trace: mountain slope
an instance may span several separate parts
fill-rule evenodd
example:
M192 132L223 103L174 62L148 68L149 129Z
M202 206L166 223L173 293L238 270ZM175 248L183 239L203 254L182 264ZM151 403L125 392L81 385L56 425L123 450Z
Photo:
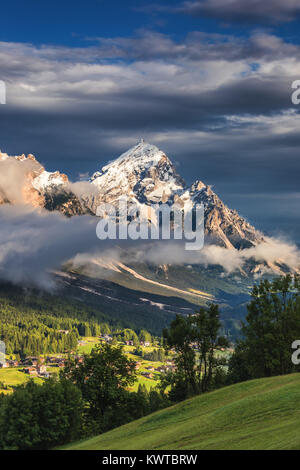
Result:
M73 192L67 175L63 174L58 171L52 172L48 172L36 159L34 155L30 154L26 157L25 155L15 156L10 156L0 151L0 204L8 203L13 204L28 204L38 208L45 208L50 211L57 210L67 216L80 215L92 212L85 206L83 201L77 196Z
M190 196L194 204L203 204L205 209L205 230L211 241L216 244L229 248L235 248L239 249L248 248L264 242L263 235L252 226L234 210L228 208L216 194L212 191L211 187L200 181L196 181L189 189Z
M65 446L65 450L158 450L162 449L175 450L181 449L198 450L232 449L236 450L281 449L300 450L300 412L299 408L300 392L300 374L290 375L250 381L223 388L186 401L133 422L97 437L84 441Z
M230 340L235 341L240 334L241 322L244 318L246 313L246 304L250 298L250 289L249 280L245 279L238 282L233 275L226 278L220 277L221 271L215 267L187 266L180 266L156 267L146 263L135 266L128 266L116 261L105 264L103 259L96 257L88 265L75 267L69 264L65 267L68 273L56 273L58 284L64 286L64 295L79 298L90 304L100 304L102 309L113 318L117 317L130 318L135 324L140 326L144 325L149 331L160 334L159 328L166 326L171 322L176 313L187 314L194 313L200 306L204 306L212 302L219 303L223 328L223 333L227 335Z

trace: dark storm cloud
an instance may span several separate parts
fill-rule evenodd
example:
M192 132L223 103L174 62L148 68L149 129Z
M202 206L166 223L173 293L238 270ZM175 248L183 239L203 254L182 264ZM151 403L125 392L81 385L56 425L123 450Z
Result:
M241 129L237 132L223 132L215 143L207 142L203 139L201 147L197 150L190 149L188 161L191 173L193 172L208 183L213 185L216 191L230 204L230 199L226 200L226 194L245 194L246 198L250 193L273 194L275 190L279 198L287 192L299 192L299 182L298 173L299 169L298 156L300 141L299 135L292 132L283 139L278 135L266 137L253 129L252 135ZM255 207L258 212L261 208ZM238 207L238 196L236 202Z
M7 106L0 109L1 131L1 149L14 154L25 153L34 153L51 170L59 169L70 174L74 178L76 173L87 171L91 172L130 146L141 136L157 141L155 133L168 132L172 141L172 133L179 129L185 131L201 131L210 133L214 149L218 152L218 146L214 134L222 135L228 127L243 128L242 134L249 132L252 123L228 122L226 116L244 114L274 114L290 107L290 84L288 80L282 82L271 79L263 81L258 78L249 78L242 81L237 80L209 91L197 92L182 90L163 92L154 88L146 89L142 91L134 90L106 94L105 97L97 96L87 101L79 97L72 103L59 109L23 108ZM189 152L189 141L187 133L181 156L176 153L176 159L184 160ZM272 147L273 136L268 137L269 129L264 137L267 146ZM183 171L186 178L190 177L187 167ZM278 142L284 142L290 137L282 136ZM122 136L127 137L128 141L122 141Z
M231 21L261 23L265 24L270 23L283 23L292 21L298 18L300 14L300 5L298 0L269 0L265 1L257 0L200 0L196 1L185 1L183 5L176 8L177 11L197 16L205 16L219 19L223 21Z

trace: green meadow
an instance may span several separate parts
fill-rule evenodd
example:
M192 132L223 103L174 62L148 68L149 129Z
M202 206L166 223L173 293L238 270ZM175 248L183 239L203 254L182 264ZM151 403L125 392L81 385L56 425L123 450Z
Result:
M141 363L140 367L137 371L137 380L135 384L129 389L136 392L140 384L145 385L147 389L150 389L157 386L159 382L160 374L154 371L150 371L146 368L151 367L155 369L163 365L163 363L159 362L154 362L145 360L142 358L133 354L133 352L136 348L134 346L130 346L124 345L123 350L128 358ZM96 346L99 341L98 339L91 337L85 337L81 339L87 344L79 345L78 348L78 353L83 354L90 354L92 349ZM143 372L150 372L153 374L153 378L147 378L140 374ZM153 352L154 347L145 347L143 349L145 353Z
M188 400L113 430L97 437L66 446L62 449L95 450L137 450L141 449L152 450L166 449L170 450L185 449L267 449L300 449L300 373L283 376L253 380L226 387Z
M15 368L3 368L5 369L0 369L0 393L10 393L13 391L13 387L20 385L28 381L29 379L29 375L25 374L21 369ZM41 383L43 379L38 378L34 376L34 381ZM5 388L1 388L4 384Z

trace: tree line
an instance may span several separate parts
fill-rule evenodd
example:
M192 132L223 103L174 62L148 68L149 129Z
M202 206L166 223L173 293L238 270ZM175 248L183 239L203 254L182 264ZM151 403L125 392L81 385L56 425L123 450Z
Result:
M267 377L299 372L299 366L295 365L291 359L292 353L292 343L296 340L300 340L300 280L298 276L287 275L271 280L263 280L253 287L251 298L247 308L248 312L246 320L242 325L242 338L237 342L234 353L229 362L229 382L234 383L255 378Z
M180 401L194 395L212 390L216 388L251 379L287 374L300 371L300 366L292 362L292 343L296 340L300 340L300 281L298 276L287 275L270 280L264 279L252 289L251 299L247 306L247 316L241 327L242 336L235 345L234 351L229 359L217 353L229 346L228 339L220 335L221 323L218 305L213 304L206 308L202 308L195 314L188 317L178 316L164 332L165 348L176 350L176 371L168 374L163 378L162 385L170 388L169 398L174 401Z

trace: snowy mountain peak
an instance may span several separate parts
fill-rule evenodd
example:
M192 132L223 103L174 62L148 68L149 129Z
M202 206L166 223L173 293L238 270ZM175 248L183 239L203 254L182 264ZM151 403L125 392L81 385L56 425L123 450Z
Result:
M95 174L97 176L109 171L110 168L115 167L125 166L129 169L133 169L138 167L146 169L156 164L163 158L167 158L165 154L155 146L148 143L141 139L136 145L128 150L115 160L103 167L101 171Z
M125 195L132 199L141 203L150 202L166 202L175 192L184 188L185 184L181 177L178 175L174 166L162 150L154 145L147 143L142 139L133 147L123 154L118 158L102 168L101 172L96 172L91 179L92 183L98 187L102 194L102 201L107 202L112 202Z

